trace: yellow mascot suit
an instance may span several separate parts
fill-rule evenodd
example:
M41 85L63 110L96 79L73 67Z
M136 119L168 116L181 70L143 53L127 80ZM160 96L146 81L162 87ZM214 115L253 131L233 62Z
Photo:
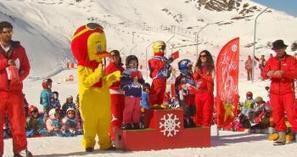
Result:
M109 135L109 130L111 119L109 87L114 82L120 80L120 72L118 71L108 75L104 74L103 64L102 59L108 56L108 53L106 51L106 38L102 27L95 23L89 23L89 24L79 27L74 34L71 42L71 46L72 52L78 63L78 76L79 96L80 110L83 122L83 137L82 144L86 151L89 152L93 151L96 142L95 139L97 134L99 141L99 145L101 150L105 150L111 148L111 141Z

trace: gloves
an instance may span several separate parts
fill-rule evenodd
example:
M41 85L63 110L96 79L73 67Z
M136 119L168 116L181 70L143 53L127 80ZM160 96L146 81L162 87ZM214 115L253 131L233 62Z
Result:
M283 70L275 70L277 71L272 70L268 72L267 75L269 78L281 78L283 76L284 72Z
M283 70L278 70L274 72L273 75L274 78L281 78L283 76L284 72Z

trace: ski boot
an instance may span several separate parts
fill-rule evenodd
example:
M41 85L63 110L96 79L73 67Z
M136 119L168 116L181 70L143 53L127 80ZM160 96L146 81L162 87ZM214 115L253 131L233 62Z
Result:
M85 151L88 152L93 152L94 150L94 148L92 147L89 147L85 148Z
M277 140L275 141L273 145L276 146L281 145L285 145L286 143L286 133L284 132L278 132L278 136L279 136Z
M17 153L14 153L14 157L33 157L32 153L26 149L23 150Z
M294 142L294 136L290 133L286 135L286 144L290 144L290 143Z

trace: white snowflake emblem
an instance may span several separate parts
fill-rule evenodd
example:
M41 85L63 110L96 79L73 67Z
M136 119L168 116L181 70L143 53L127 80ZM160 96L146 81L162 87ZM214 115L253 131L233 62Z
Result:
M169 113L165 115L161 118L159 123L160 125L159 127L164 136L171 137L175 136L179 130L181 122L180 121L178 117L177 116L177 115L170 113Z
M233 46L232 44L231 50L232 52L236 52L238 48L236 44L234 44Z

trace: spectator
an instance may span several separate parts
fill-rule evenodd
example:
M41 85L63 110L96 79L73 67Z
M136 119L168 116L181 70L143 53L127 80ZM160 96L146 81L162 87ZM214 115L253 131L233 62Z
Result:
M81 134L81 130L77 121L76 116L75 118L76 114L76 110L73 108L68 108L66 112L66 116L62 119L62 132L63 136L69 137L70 136L75 136Z
M252 78L253 63L253 62L250 55L249 55L247 60L245 62L245 68L247 72L247 80L251 80Z
M40 116L39 112L36 106L30 105L29 108L29 117L27 118L26 131L27 129L26 133L27 137L44 136L48 135L47 134L47 130L46 130L44 121L42 116Z
M44 117L45 121L47 119L49 110L50 110L51 105L52 91L51 92L52 84L52 79L49 78L44 80L43 79L42 84L43 90L41 91L40 98L40 103L43 109Z
M63 104L61 112L61 117L67 116L66 115L66 113L67 109L72 108L76 109L76 106L74 102L73 101L73 97L72 96L68 96L66 99L66 102Z
M49 116L47 120L46 121L46 127L49 134L49 135L62 136L62 132L61 129L62 125L60 120L60 116L59 112L55 109L51 109L49 112Z

